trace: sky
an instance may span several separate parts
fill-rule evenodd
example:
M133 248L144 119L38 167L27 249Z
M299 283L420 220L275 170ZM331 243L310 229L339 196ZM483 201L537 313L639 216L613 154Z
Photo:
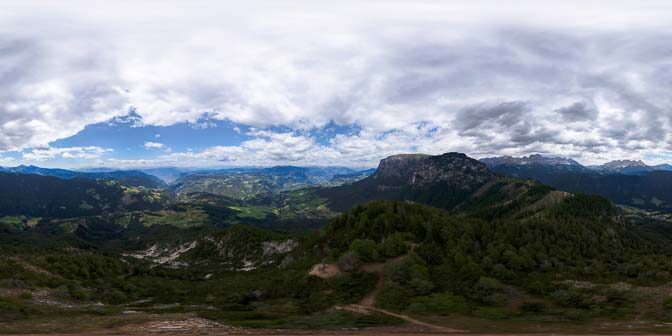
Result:
M417 152L435 154L457 151L476 157L535 154L571 157L587 165L618 159L641 159L653 165L672 161L672 2L668 1L375 1L66 1L6 0L0 3L0 166L31 164L48 167L138 167L179 166L190 167L292 165L331 165L371 167L388 155Z

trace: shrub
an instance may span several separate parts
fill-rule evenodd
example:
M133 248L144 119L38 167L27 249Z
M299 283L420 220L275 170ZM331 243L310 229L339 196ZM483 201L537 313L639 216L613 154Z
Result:
M540 302L523 302L520 307L520 311L527 313L539 313L544 311L546 307L544 303Z
M112 290L108 290L103 294L102 299L107 302L113 304L120 304L125 303L128 299L126 295L122 292L116 289L110 289Z
M10 299L0 298L0 313L9 314L16 313L20 313L22 309L22 306L18 303L11 300Z
M663 308L670 310L672 310L672 297L667 297L669 298L664 299L663 304Z
M404 235L400 233L395 233L388 236L381 241L379 248L380 252L384 257L391 258L399 256L404 254L407 252L408 248L404 240Z
M72 299L80 301L86 301L90 300L90 296L89 291L83 288L79 287L74 287L70 289L69 290L69 294Z
M387 281L383 287L380 291L376 299L376 305L382 308L398 310L401 310L405 308L409 305L412 294L405 288L395 282Z
M367 239L355 239L350 245L349 250L353 252L362 262L370 262L377 261L380 259L376 244L373 240Z
M574 290L564 290L560 289L562 290L557 290L550 294L554 301L561 306L569 308L587 308L587 304L584 296L580 293Z
M10 299L0 297L0 321L4 321L21 318L25 317L25 316L35 312L30 308L15 301Z
M359 272L348 274L344 274L330 279L326 281L331 293L337 303L342 304L348 304L357 302L368 293L372 291L374 288L378 279L375 274Z
M406 289L415 296L423 296L429 294L434 287L434 283L430 280L429 270L422 260L415 256L411 256L399 262L388 263L385 267L385 271L386 277L389 281L394 282Z
M19 296L19 298L24 300L28 300L32 299L33 296L31 292L27 291L23 291Z
M436 293L429 296L414 298L408 308L410 310L419 313L427 313L445 315L453 313L459 313L467 311L466 300L461 296L457 296L451 293L445 293Z
M486 304L495 305L502 303L506 299L501 293L504 288L502 284L497 280L492 278L484 277L480 277L478 281L474 286L472 290L472 295L476 300Z

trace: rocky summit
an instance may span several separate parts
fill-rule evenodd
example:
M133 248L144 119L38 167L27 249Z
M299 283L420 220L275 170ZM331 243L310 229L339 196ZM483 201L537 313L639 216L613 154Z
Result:
M438 183L446 184L457 189L472 190L484 184L495 177L486 165L461 153L446 153L441 155L434 156L421 154L404 154L391 156L382 160L372 179L381 184L397 186L401 185L419 188Z

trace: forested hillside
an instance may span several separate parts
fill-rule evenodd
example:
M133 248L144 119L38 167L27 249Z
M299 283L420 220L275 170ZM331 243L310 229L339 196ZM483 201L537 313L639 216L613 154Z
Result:
M158 209L164 206L165 198L160 192L149 189L125 187L114 181L109 182L78 178L64 179L54 177L29 174L0 173L0 216L21 215L36 217L72 217L92 215L123 210Z
M64 169L50 168L44 168L33 166L22 166L13 167L0 167L0 172L23 174L28 174L57 177L64 179L73 179L77 178L95 180L111 180L116 181L123 185L131 187L138 187L155 188L164 187L165 183L156 177L137 170L116 170L94 171L77 171Z
M567 169L563 167L552 167L537 165L497 165L492 167L493 171L515 178L526 179L533 179L557 189L569 192L578 192L603 196L618 204L628 205L646 209L672 211L672 172L663 170L646 172L640 174L628 175L619 173L601 172L586 170Z

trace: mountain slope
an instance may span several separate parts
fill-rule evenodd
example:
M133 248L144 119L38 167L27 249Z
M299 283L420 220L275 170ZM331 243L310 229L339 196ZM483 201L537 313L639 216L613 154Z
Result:
M629 175L633 175L644 174L657 170L656 167L646 165L643 161L639 160L616 160L605 163L604 165L592 166L590 168L597 171L611 173L617 173Z
M309 167L277 166L266 168L237 168L196 172L185 174L175 181L171 188L179 195L184 195L194 192L205 192L240 199L248 199L260 195L300 189L317 185L335 185L354 181L368 176L366 171L358 172L348 168L338 167ZM358 175L350 176L346 175L356 173ZM337 175L341 178L334 179Z
M489 221L452 214L447 211L422 205L390 201L376 201L355 208L341 215L325 228L318 244L320 249L344 266L375 262L386 262L384 287L380 291L377 300L380 308L416 311L423 302L428 304L438 296L453 293L444 300L466 300L476 305L505 306L520 300L551 302L562 307L579 309L588 314L598 314L622 307L621 296L612 294L600 302L591 302L590 298L596 291L577 292L560 284L559 280L579 278L594 282L633 281L665 281L669 276L668 271L672 266L658 245L636 234L618 215L618 210L605 199L597 196L576 195L566 198L531 217L512 219L501 218ZM566 294L574 298L566 301Z
M444 210L418 204L393 201L375 201L354 208L338 217L323 229L321 245L337 254L346 252L355 239L370 239L380 244L392 236L401 235L409 243L417 244L414 250L432 264L439 263L442 254L449 256L457 250L465 257L472 257L478 260L489 257L493 263L501 263L513 270L526 271L539 271L545 262L543 258L556 258L556 265L550 266L561 270L570 265L579 265L580 258L594 258L605 261L617 255L633 255L655 252L655 247L644 239L630 232L619 217L619 211L607 200L598 196L574 195L546 208L534 217L488 221L456 215ZM535 261L522 266L507 256L502 249L511 248L517 253L525 250ZM442 261L450 263L455 262L449 258ZM500 251L491 250L496 246Z
M372 200L400 200L417 202L441 208L489 217L515 214L522 211L534 210L532 205L544 199L552 202L556 198L563 198L558 194L554 197L548 197L552 190L532 181L524 181L501 177L492 172L485 164L460 153L448 153L435 156L415 154L409 155L397 155L382 160L377 170L372 176L351 184L336 187L315 189L315 194L327 200L329 207L341 212Z
M490 168L495 172L503 175L521 179L533 179L557 189L568 192L600 195L606 197L615 203L649 209L671 211L672 207L672 172L662 170L634 173L634 168L630 169L628 174L619 173L613 170L616 166L625 169L622 161L618 164L610 165L613 169L600 171L585 169L576 169L561 165L535 164L519 164L499 161L485 160L490 164Z
M363 179L375 173L376 169L367 169L358 171L350 173L337 174L332 177L329 182L335 185L340 185L355 182Z
M561 167L565 169L577 169L581 170L586 168L576 161L570 158L556 157L545 157L537 154L526 157L520 157L520 158L509 156L494 157L481 159L480 161L484 163L490 167L502 165L527 165L525 166L537 165L555 167Z
M131 187L137 187L158 188L166 186L161 180L154 176L135 170L121 171L123 170L112 170L89 172L77 171L62 169L44 168L33 166L22 166L13 167L0 167L0 172L27 174L31 174L56 177L64 179L70 179L79 178L95 180L101 179L106 180L112 180L117 181L124 185Z
M122 210L128 210L158 208L162 207L165 201L164 197L158 192L146 189L127 188L116 182L100 181L81 178L64 179L55 177L30 174L0 173L0 216L15 215L23 215L39 217L72 217L92 215Z

